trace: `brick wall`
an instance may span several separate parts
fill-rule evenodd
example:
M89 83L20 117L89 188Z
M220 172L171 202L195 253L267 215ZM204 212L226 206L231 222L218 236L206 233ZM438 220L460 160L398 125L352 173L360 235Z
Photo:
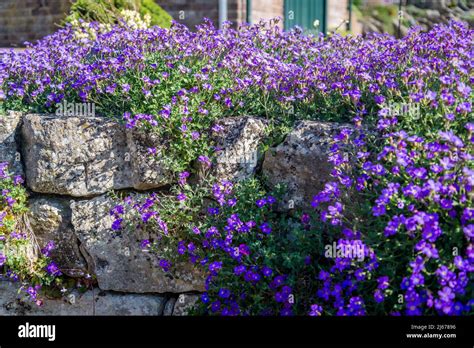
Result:
M157 0L156 2L173 17L173 19L180 23L186 24L190 29L201 23L204 17L211 19L216 26L218 23L218 0Z
M28 41L32 42L54 32L58 28L56 24L60 22L68 11L70 4L69 0L0 0L0 47L22 46L23 42Z

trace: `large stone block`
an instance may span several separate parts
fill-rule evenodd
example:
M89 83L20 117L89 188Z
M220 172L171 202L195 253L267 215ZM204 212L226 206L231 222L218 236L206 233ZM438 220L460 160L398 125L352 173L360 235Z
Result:
M176 271L165 273L157 264L156 256L143 251L140 246L141 240L151 238L147 233L141 230L127 231L115 233L111 228L113 220L109 213L114 204L113 200L105 196L100 196L90 200L75 201L71 204L72 214L72 222L76 234L85 250L92 260L93 272L97 278L99 287L103 290L110 290L126 292L145 293L155 292L159 293L170 292L179 293L193 291L203 291L204 285L204 280L202 276L191 264L185 263L176 265Z
M21 162L21 157L18 145L16 141L17 134L21 126L22 118L22 113L11 111L4 115L0 115L0 162L8 162L10 167L10 171L18 175L23 175L23 170Z
M164 296L144 294L129 294L99 291L99 289L95 288L82 293L76 290L72 290L66 294L65 298L53 299L45 298L40 295L44 301L42 305L38 306L27 299L28 297L24 291L19 292L20 284L7 281L0 281L0 315L10 315L8 316L24 315L33 316L40 315L51 316L49 315L60 316L78 315L85 316L108 316L113 315L132 316L136 315L145 316L158 316L163 314L164 306L166 298Z
M159 187L171 183L173 178L172 172L166 169L161 159L166 155L166 141L159 138L156 134L148 133L143 130L133 129L126 129L126 135L132 172L131 171L131 186L136 189L143 190ZM149 149L156 149L157 155L150 156Z
M71 221L71 217L70 200L65 198L47 197L32 197L29 202L29 222L39 245L42 249L50 241L54 241L55 247L51 253L51 257L58 265L63 274L73 277L81 277L90 272L86 260L80 250L80 243L74 231Z
M124 126L112 120L100 117L59 117L52 115L32 115L26 115L22 129L23 151L25 160L27 184L34 192L67 195L75 197L87 197L101 194L113 189L123 189L127 188L146 189L159 187L171 183L171 174L164 169L161 162L156 158L149 157L148 148L160 146L161 142L154 135L135 130L126 130Z
M238 181L250 178L255 174L261 155L259 149L265 135L265 129L266 125L263 119L249 117L229 117L217 121L214 128L221 130L212 132L211 137L214 142L217 149L216 163L211 169L211 173L219 180L225 180ZM201 172L206 168L203 165L199 164Z
M266 153L262 168L264 177L266 177L270 185L285 184L287 188L287 192L279 207L284 209L299 208L310 209L313 197L323 189L325 183L331 179L330 174L333 168L332 164L328 160L333 137L340 132L342 128L350 128L350 125L312 121L302 121L289 133L283 142Z
M190 310L198 303L199 299L199 295L195 294L180 294L175 302L172 314L174 316L184 316L188 315Z
M131 187L130 169L130 161L126 161L126 138L124 129L117 123L103 118L95 117L61 117L38 115L26 115L24 119L24 124L22 128L23 148L25 163L27 184L35 192L60 194L77 197L101 194L111 189L119 189Z

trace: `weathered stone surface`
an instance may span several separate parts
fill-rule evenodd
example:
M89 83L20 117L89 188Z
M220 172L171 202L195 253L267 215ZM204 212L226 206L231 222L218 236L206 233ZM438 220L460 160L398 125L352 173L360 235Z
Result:
M177 298L176 297L172 297L168 299L165 304L163 314L165 316L171 316L173 313L174 307L177 300Z
M132 316L136 315L153 316L158 316L163 314L165 297L157 295L139 294L129 294L99 291L98 289L89 290L84 293L80 293L74 290L61 299L44 299L43 306L38 306L22 296L23 292L17 294L21 284L5 281L0 281L0 315L7 315L11 316L18 315L57 315L62 316L73 315L94 316L113 315Z
M44 299L43 305L39 306L27 299L28 296L23 292L18 293L21 284L7 281L0 281L0 315L94 315L94 294L91 290L81 295L78 291L74 291L68 296L69 300L63 299Z
M22 128L23 153L25 161L27 184L35 192L69 195L77 197L101 194L108 190L126 188L131 186L130 169L130 161L126 161L126 139L125 132L122 126L108 119L97 117L61 117L30 114L24 117L24 124Z
M65 198L47 197L34 197L29 200L30 209L29 216L30 225L35 235L39 245L42 249L50 240L55 243L55 248L51 253L51 257L58 265L63 274L74 277L82 276L88 272L88 266L80 250L79 241L74 232L71 222L70 200Z
M197 303L199 299L199 295L193 294L180 294L175 302L172 315L175 316L186 316L190 310Z
M93 273L96 275L99 287L103 290L109 290L140 293L155 292L161 293L168 292L178 293L203 290L204 282L201 274L197 272L191 264L176 265L176 271L171 273L165 273L157 266L156 257L143 251L140 246L140 241L151 237L138 229L132 232L115 233L111 228L112 218L109 213L114 204L113 200L105 196L100 196L90 200L76 201L71 204L72 214L72 222L76 234L85 250L92 260Z
M97 315L114 315L131 316L135 315L154 316L162 315L165 301L164 297L156 295L134 294L124 294L109 292L101 292L95 297L94 314Z
M146 189L159 187L171 183L172 175L164 169L159 156L153 157L148 154L148 148L154 148L163 149L164 143L154 135L137 130L128 130L123 126L112 120L100 117L60 117L53 115L32 115L26 115L22 129L23 153L25 157L27 184L34 192L67 195L75 197L85 197L97 195L104 193L111 189L122 189L127 188Z
M222 119L216 122L216 126L222 127L222 131L212 132L212 137L219 151L217 153L217 164L211 169L211 173L219 180L232 180L237 181L249 178L253 176L256 170L260 157L259 148L265 135L265 123L262 119L250 117L232 117ZM200 163L201 171L204 167Z
M263 175L268 179L268 183L273 186L283 183L287 185L287 193L279 208L288 209L300 207L309 209L313 197L324 188L324 184L330 179L330 173L332 169L332 164L328 162L328 156L333 136L343 128L352 127L348 125L310 121L301 121L281 144L266 153L263 165Z
M0 162L9 162L10 167L10 171L18 175L23 175L23 170L21 162L21 157L18 145L15 140L18 131L21 125L22 119L22 113L11 111L4 115L0 115Z
M172 173L164 168L163 164L160 160L166 152L166 143L155 134L146 134L143 130L133 129L127 129L126 134L129 151L129 157L131 162L132 174L131 172L132 185L135 189L142 190L159 187L168 184L172 182ZM151 157L148 151L149 148L155 148L158 154Z

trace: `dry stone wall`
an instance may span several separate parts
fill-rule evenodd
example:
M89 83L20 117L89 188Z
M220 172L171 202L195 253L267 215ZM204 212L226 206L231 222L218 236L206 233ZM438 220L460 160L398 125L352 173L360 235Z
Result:
M72 277L95 277L98 287L83 294L77 294L72 304L61 300L48 300L41 309L19 303L14 297L16 284L0 282L0 315L18 314L149 315L185 315L204 290L204 276L193 264L180 263L171 274L165 274L157 264L157 257L141 250L140 241L150 237L139 231L117 234L111 229L112 219L109 213L115 202L108 191L125 189L139 195L150 189L162 189L173 182L173 176L165 170L159 158L152 159L146 154L149 147L164 148L165 142L152 135L130 130L109 119L98 117L66 117L11 112L0 116L0 162L9 162L16 173L25 175L27 187L30 193L28 220L41 248L51 239L58 246L51 256L65 275ZM293 199L298 206L317 191L328 177L330 170L326 159L331 137L343 126L316 122L302 122L289 134L283 143L263 154L260 149L266 134L266 123L263 119L251 117L233 117L219 120L212 136L219 148L217 164L212 170L220 179L240 180L252 177L259 170L269 184L285 183L289 186L288 199Z

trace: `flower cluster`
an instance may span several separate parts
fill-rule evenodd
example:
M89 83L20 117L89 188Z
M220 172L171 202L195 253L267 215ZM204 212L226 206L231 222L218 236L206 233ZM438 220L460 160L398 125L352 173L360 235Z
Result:
M22 217L27 211L27 198L26 189L22 186L23 180L20 176L15 175L9 172L9 163L3 162L0 167L0 277L14 281L22 281L21 289L29 299L38 305L42 304L39 294L42 285L50 285L62 274L58 266L50 257L55 246L52 241L47 243L38 256L34 255L35 245L30 239L25 225L22 221Z

